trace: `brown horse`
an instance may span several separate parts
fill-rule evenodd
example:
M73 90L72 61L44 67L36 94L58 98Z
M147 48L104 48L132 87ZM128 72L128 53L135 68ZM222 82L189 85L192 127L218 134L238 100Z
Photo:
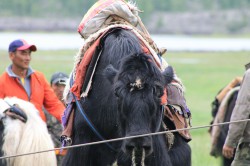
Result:
M212 103L212 112L213 120L211 124L223 122L229 122L233 111L238 94L241 81L241 78L236 78L225 87L221 90L218 93L215 99ZM212 148L210 154L211 155L216 157L218 156L222 157L222 162L223 166L230 166L233 160L233 157L232 159L228 159L222 156L222 150L228 131L229 127L229 123L225 125L219 126L215 126L210 128L210 132L212 140Z

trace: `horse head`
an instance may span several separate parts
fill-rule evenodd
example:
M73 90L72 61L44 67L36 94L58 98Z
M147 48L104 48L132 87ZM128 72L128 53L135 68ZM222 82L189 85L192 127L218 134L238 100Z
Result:
M118 117L121 124L120 126L121 130L123 136L132 136L151 133L159 131L161 124L163 111L162 113L161 98L164 94L164 90L167 84L170 83L173 78L174 73L172 67L168 67L164 72L161 72L154 62L151 56L147 55L143 53L139 53L126 57L121 60L121 64L118 70L111 65L108 66L105 71L105 74L111 83L113 88L113 92L116 96L117 100L118 112ZM122 151L127 154L133 157L134 156L145 157L149 155L153 152L152 139L151 135L146 137L140 137L124 140L122 146Z

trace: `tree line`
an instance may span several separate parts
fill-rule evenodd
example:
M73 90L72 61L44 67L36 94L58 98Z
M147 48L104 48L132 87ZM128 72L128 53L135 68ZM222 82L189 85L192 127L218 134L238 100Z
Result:
M0 17L36 17L45 17L49 18L53 17L58 18L63 18L65 17L70 18L79 17L83 16L86 12L97 0L10 0L0 0ZM173 12L201 11L214 10L240 9L250 7L250 0L133 0L142 11L145 11L141 15L144 19L151 13L156 11Z

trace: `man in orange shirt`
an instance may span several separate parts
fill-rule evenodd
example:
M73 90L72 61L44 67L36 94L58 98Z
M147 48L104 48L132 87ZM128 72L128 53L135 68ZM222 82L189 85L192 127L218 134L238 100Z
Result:
M35 105L38 110L41 117L45 122L47 120L43 111L43 107L53 116L61 122L61 117L65 108L65 107L61 101L60 102L50 86L45 77L41 72L33 70L29 65L31 60L31 52L37 50L36 46L28 44L25 40L17 39L10 43L9 48L9 57L12 63L0 77L0 98L10 97L15 96L19 98L30 102Z

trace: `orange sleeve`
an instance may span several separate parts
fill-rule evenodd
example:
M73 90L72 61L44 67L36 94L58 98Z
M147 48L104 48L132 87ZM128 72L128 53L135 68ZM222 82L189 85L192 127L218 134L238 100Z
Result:
M4 88L5 90L4 82L3 77L4 79L4 75L3 73L0 77L0 98L4 98L5 97Z
M5 96L3 91L4 87L3 89L1 83L0 86L1 87L0 90L0 98L4 98Z

